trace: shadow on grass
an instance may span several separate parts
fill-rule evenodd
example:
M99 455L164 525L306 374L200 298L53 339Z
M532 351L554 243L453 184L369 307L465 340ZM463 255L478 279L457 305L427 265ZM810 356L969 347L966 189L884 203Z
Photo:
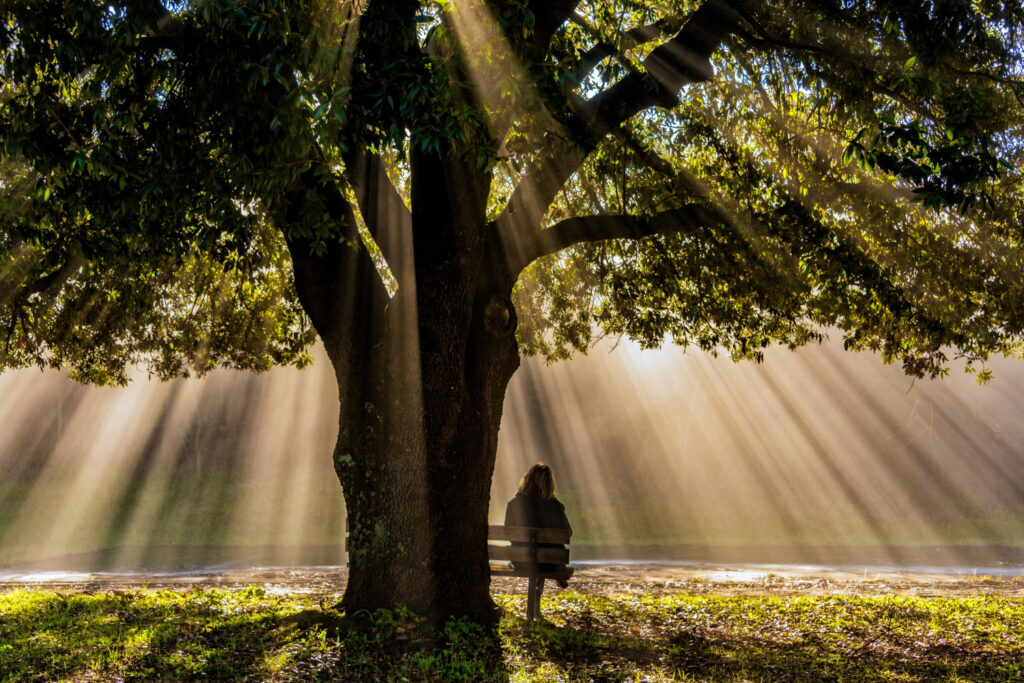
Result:
M256 678L265 672L267 655L279 648L288 637L277 626L279 616L274 609L247 609L242 602L218 591L187 594L159 593L108 593L100 595L66 595L38 592L8 596L0 613L0 634L2 671L6 680L52 680L56 677L78 680L94 678L102 680L165 678L182 680L199 679L242 680Z
M962 680L978 681L1024 681L1024 658L1020 653L976 651L941 645L928 647L899 638L870 640L856 647L823 642L812 634L781 642L771 638L740 638L679 628L673 632L615 633L589 622L585 616L559 626L547 621L529 623L517 618L505 627L506 642L511 644L520 672L536 672L532 678L556 677L562 680L610 680L791 681L858 681L893 680L906 681Z
M565 680L840 681L1024 680L1024 601L1012 599L823 598L803 599L620 596L613 598L567 594L546 601L545 613L557 623L523 621L521 597L498 597L505 613L497 634L465 621L450 621L441 632L427 633L418 618L401 610L364 614L347 622L306 595L274 596L255 586L241 591L147 592L63 595L47 591L0 591L0 681L98 680L363 681L413 680L534 681Z
M333 681L338 680L509 680L498 636L465 621L451 621L441 633L427 639L419 634L416 619L404 613L382 612L370 616L361 628L339 628L338 614L324 611L325 619L313 619L317 606L307 599L269 596L261 589L252 587L243 591L135 592L66 596L50 592L20 591L0 595L0 681L113 680Z

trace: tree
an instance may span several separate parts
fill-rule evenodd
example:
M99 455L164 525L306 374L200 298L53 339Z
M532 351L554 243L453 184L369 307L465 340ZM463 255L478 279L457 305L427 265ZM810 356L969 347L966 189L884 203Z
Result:
M756 360L767 343L806 344L827 329L841 330L849 349L875 349L916 376L942 375L953 357L976 369L991 353L1018 354L1024 322L1021 270L1021 33L1024 11L1013 2L630 0L230 0L78 2L7 0L0 11L0 165L0 322L3 366L56 366L85 381L122 383L129 364L143 364L160 377L205 372L219 364L258 371L280 363L305 364L314 329L327 349L339 386L341 410L334 461L348 507L350 574L342 605L350 611L403 604L434 619L461 613L483 622L494 619L485 549L488 498L504 392L524 353L562 359L603 334L625 334L651 347L666 340Z

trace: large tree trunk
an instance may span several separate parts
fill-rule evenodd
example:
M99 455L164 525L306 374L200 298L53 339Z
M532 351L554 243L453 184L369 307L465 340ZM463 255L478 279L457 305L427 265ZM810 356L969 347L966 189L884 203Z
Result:
M347 613L404 605L437 621L451 615L467 615L477 622L493 622L496 617L490 596L486 546L488 504L503 399L507 384L519 362L513 336L494 337L480 321L474 321L465 340L451 340L452 345L465 351L453 354L424 340L423 328L429 328L434 312L420 307L415 325L402 313L403 301L390 309L383 342L374 353L357 417L343 407L335 464L344 489L349 519L349 576L343 603Z
M488 242L485 209L489 175L440 157L413 153L411 244L405 244L407 262L392 266L399 278L399 293L390 301L354 229L343 236L349 241L313 246L301 239L289 239L298 295L325 345L338 379L340 404L339 435L333 461L344 491L348 516L349 578L342 604L348 614L403 605L437 623L449 616L466 615L480 623L494 622L497 616L490 595L486 543L488 502L504 393L520 361L514 335L515 317L509 298L514 281ZM304 210L319 217L325 210L338 218L340 225L355 226L350 206L319 176L309 173L289 201L285 221L301 224Z

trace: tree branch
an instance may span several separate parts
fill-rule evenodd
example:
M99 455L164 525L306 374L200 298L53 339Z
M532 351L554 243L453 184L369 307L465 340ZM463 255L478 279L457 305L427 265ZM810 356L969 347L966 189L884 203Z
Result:
M386 290L369 253L360 241L355 216L350 205L328 174L317 173L315 163L302 174L286 197L287 206L282 217L285 224L281 226L292 258L296 289L303 307L330 351L345 346L354 339L354 332L360 330L368 331L383 311L389 299ZM319 220L324 211L340 229L340 234L324 238L311 233L304 223L311 218Z
M69 255L64 263L55 270L29 283L18 286L3 286L6 291L0 292L0 305L13 304L16 309L26 299L34 294L41 294L49 290L54 286L61 285L77 273L87 263L80 248Z
M338 383L341 402L341 429L350 429L365 404L361 397L373 389L366 379L373 365L375 352L383 336L389 296L368 250L360 240L352 207L329 173L319 173L315 163L296 179L286 198L287 204L278 216L284 222L281 226L292 259L295 287L299 299L324 344ZM321 221L325 211L341 233L320 239L315 228L311 230L304 221Z
M862 67L863 63L857 59L856 55L848 51L835 50L828 47L803 44L773 38L761 30L762 39L746 31L737 31L737 36L755 47L762 49L780 49L811 52L842 62L845 66ZM935 123L939 118L925 106L913 101L889 87L870 78L865 81L864 86L871 92L896 102L925 119ZM753 71L748 61L737 53L737 59L766 101L771 102L753 75ZM750 18L746 21L755 26L759 26ZM871 65L872 71L877 68Z
M640 111L654 106L669 108L677 103L677 93L685 84L708 81L714 76L710 57L724 39L734 31L743 17L733 5L725 0L708 0L688 17L681 30L670 40L656 48L643 62L644 73L635 72L627 75L613 86L590 99L578 114L587 124L591 136L599 138ZM754 5L757 0L746 0L737 6Z
M651 217L612 214L569 218L541 231L519 251L517 261L513 261L513 272L519 272L535 259L555 253L568 247L583 243L615 239L639 239L652 236L685 233L694 233L709 227L728 224L726 215L703 204L690 204L662 212Z
M577 66L574 75L577 81L581 81L605 58L615 55L620 55L622 50L632 48L665 35L674 33L680 30L684 19L675 15L663 18L656 22L645 26L641 26L619 34L617 44L613 44L601 39L596 33L591 25L575 12L572 20L590 32L597 40L596 44L585 53Z
M827 53L825 49L820 46L786 40L769 34L750 12L739 9L746 21L758 35L754 36L752 32L740 30L737 33L753 45L763 48L769 46L784 48L790 50L817 53Z
M670 162L660 156L643 143L630 129L626 124L614 130L614 134L650 168L668 178L677 195L684 193L700 199L709 199L708 190L694 177L686 175L673 168Z
M527 8L534 16L534 30L530 38L531 42L535 47L543 49L548 46L556 30L568 19L579 4L581 0L528 0Z
M518 240L531 241L531 237L520 237L524 233L538 233L543 216L559 191L603 137L637 113L652 106L671 107L677 103L677 92L684 84L707 80L713 76L709 57L743 19L737 7L749 12L759 4L761 0L744 0L736 6L726 0L708 0L687 18L679 32L669 41L655 49L643 63L645 71L630 73L610 88L588 100L575 102L576 122L579 126L578 139L550 135L546 154L532 163L512 195L506 208L495 222L504 252L516 254Z

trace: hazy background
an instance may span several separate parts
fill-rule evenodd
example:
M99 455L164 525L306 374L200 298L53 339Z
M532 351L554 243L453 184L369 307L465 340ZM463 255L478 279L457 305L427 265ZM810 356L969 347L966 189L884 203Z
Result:
M868 354L846 354L837 340L795 352L771 348L761 366L674 348L643 352L626 342L557 365L525 360L508 391L492 494L491 521L497 524L523 470L539 459L554 466L559 492L573 524L575 557L808 563L1024 565L1024 362L994 362L995 381L983 387L957 369L944 381L915 381ZM337 426L337 387L321 352L308 370L278 369L260 376L224 371L204 379L157 383L140 376L126 389L83 387L54 372L22 371L0 374L0 566L24 566L32 560L59 558L57 565L152 568L224 563L327 564L343 562L344 506L330 458Z

